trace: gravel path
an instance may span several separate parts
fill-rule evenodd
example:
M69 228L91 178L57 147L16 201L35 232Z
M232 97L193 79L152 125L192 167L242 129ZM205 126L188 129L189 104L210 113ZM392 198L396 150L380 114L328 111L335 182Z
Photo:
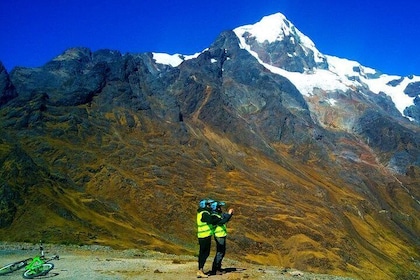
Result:
M178 280L191 279L196 279L197 259L192 256L182 256L165 254L157 252L134 250L113 250L107 247L93 246L85 246L81 247L75 246L45 245L45 255L48 257L58 253L61 259L50 261L56 266L46 276L35 279L87 279L91 280L118 279ZM223 276L209 276L210 280L266 279L271 280L294 279L315 280L352 280L348 278L326 275L312 274L291 269L285 270L281 268L256 265L227 259L224 262L224 266L227 271ZM0 266L37 255L39 251L37 245L22 243L10 243L0 242ZM0 276L0 280L13 279L22 279L23 269L6 275ZM212 257L210 255L205 268L211 265Z

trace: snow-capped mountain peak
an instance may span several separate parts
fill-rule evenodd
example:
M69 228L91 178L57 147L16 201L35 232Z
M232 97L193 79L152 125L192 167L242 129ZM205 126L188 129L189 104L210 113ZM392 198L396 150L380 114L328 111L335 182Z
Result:
M292 45L299 45L304 51L305 55L312 53L316 63L323 63L323 57L317 49L312 40L301 32L281 13L277 13L275 14L263 17L260 21L254 24L239 27L233 30L241 41L242 47L249 45L254 41L258 42L260 44L271 44L284 41ZM288 56L292 57L300 54L295 51L288 53Z
M316 48L312 40L301 32L280 12L272 15L264 17L257 23L239 27L233 30L239 39L241 48L246 50L252 55L266 68L272 72L283 76L289 79L303 95L308 97L316 94L319 89L325 92L354 90L355 88L367 90L376 94L384 93L390 97L401 115L412 119L411 115L407 115L406 109L411 107L411 111L418 115L415 100L419 95L412 91L420 87L420 76L404 77L383 74L372 68L363 66L358 62L323 54Z
M291 81L304 97L310 98L321 91L326 93L354 91L359 92L367 91L377 94L383 93L388 95L401 115L420 123L420 107L417 103L420 98L418 92L420 88L420 76L404 77L384 74L372 68L361 65L359 62L324 54L319 51L312 40L300 31L281 12L263 17L258 23L237 27L233 31L239 40L239 46L247 51L256 58L259 63L272 72L285 77ZM184 61L198 57L202 52L191 55L153 53L153 59L158 63L176 67ZM316 98L332 106L337 103L330 96L323 100L320 96Z
M262 18L260 22L252 25L247 25L234 29L235 33L242 35L245 33L251 34L258 42L263 43L267 40L270 44L278 40L283 40L286 36L290 36L292 32L292 27L294 27L286 18L283 14L278 13L273 15L267 16Z

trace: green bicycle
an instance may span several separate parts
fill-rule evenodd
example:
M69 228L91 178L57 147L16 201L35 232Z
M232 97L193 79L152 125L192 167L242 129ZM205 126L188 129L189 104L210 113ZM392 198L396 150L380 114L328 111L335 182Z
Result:
M48 259L45 258L42 243L40 245L40 255L33 258L28 258L23 260L8 264L0 268L0 275L4 275L16 271L25 267L25 271L22 276L27 279L31 279L36 277L45 275L55 267L50 261L55 259L59 259L59 255L55 255Z
M59 259L59 255L56 255L47 260L46 261L45 257L39 256L33 258L31 262L25 267L26 271L22 274L23 278L27 279L31 279L40 276L44 276L50 272L54 267L54 264L48 262L55 259Z

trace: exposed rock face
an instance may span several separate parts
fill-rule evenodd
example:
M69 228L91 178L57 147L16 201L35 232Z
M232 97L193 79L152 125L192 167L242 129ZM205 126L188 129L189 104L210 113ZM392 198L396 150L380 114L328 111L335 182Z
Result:
M414 82L409 84L404 91L404 93L411 97L418 97L420 94L420 82Z
M414 105L411 106L406 108L404 112L407 113L405 114L420 123L420 82L414 82L416 83L411 83L405 88L404 93L411 97L414 97Z
M15 69L11 74L11 76L17 86L17 90L21 96L29 98L34 95L46 93L50 99L51 104L59 106L68 106L85 104L91 101L94 94L100 91L104 85L107 68L106 62L100 63L94 63L89 49L70 49L43 67L34 69L26 68Z
M1 106L6 103L10 100L17 96L17 93L13 85L10 80L9 76L3 64L0 61L0 106Z
M281 75L267 64L300 74L327 70L336 64L303 41L304 37L284 18L281 26L294 32L284 32L282 41L258 41L250 29L238 37L238 30L223 32L207 50L175 67L157 62L153 53L125 54L110 50L91 51L85 48L72 48L40 68L16 68L9 74L0 66L0 214L0 237L7 239L106 244L117 247L142 247L171 252L195 252L195 227L194 220L196 203L202 196L225 200L237 210L232 222L229 254L257 262L290 266L322 272L335 272L384 279L395 273L395 263L409 270L416 266L410 259L419 260L420 136L418 122L418 83L407 84L405 94L415 99L415 104L407 109L413 121L404 118L390 96L383 92L375 93L370 90L366 79L378 79L379 73L369 73L362 67L354 66L344 82L347 86L334 89L316 87L305 95L293 76ZM394 79L387 84L391 87L403 86L407 79Z

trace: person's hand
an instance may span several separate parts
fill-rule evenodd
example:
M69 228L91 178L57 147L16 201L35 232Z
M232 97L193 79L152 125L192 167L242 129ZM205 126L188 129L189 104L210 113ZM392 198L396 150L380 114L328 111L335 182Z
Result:
M228 211L229 214L232 215L234 211L231 207Z

